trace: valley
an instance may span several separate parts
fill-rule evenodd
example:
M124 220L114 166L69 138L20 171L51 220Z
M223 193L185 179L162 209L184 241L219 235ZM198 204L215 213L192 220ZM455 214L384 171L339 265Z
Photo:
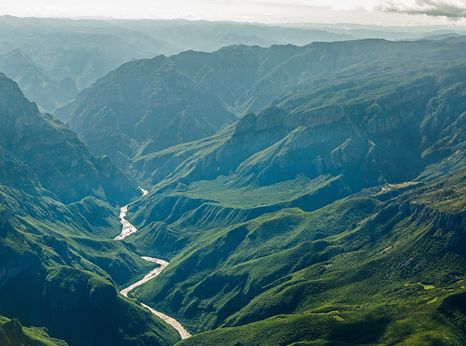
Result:
M180 344L289 344L311 339L330 343L409 344L442 342L445 336L460 344L463 337L455 334L450 317L457 314L443 304L449 295L462 297L465 263L460 244L464 233L464 134L461 123L465 112L462 104L464 65L453 63L449 68L430 67L423 71L411 70L412 79L398 75L406 66L391 69L393 76L373 68L371 78L361 77L360 67L346 69L329 81L308 81L256 114L248 114L213 136L147 154L136 154L131 171L143 182L154 185L149 194L129 209L129 215L140 231L128 240L141 251L156 256L171 256L170 264L159 278L135 289L133 295L147 305L159 307L188 327L195 335ZM423 202L428 195L434 195L442 210ZM451 124L444 117L445 96L450 104ZM413 281L436 287L434 291L414 288ZM400 325L410 331L405 334L396 333ZM405 321L407 315L416 316L416 322ZM435 268L429 265L431 258L436 258ZM430 324L430 318L439 318L435 325Z
M146 261L157 264L159 266L152 270L140 280L121 290L120 293L127 298L129 293L136 288L146 283L150 280L155 279L169 264L168 262L161 259L144 256L140 257ZM185 339L191 336L179 322L172 318L142 303L140 304L147 309L153 314L161 319L176 330L182 339ZM122 227L122 231L120 235L115 238L115 240L122 240L133 233L137 232L137 229L128 221L125 218L128 206L121 207L120 220ZM147 195L149 191L140 188L144 198ZM129 228L132 232L127 232Z
M346 34L327 29L324 42L302 42L298 39L317 30L252 26L257 34L248 41L276 43L259 45L235 44L242 30L231 23L153 23L149 21L49 21L43 32L57 38L54 25L63 25L64 34L39 51L32 40L45 41L43 33L30 34L30 27L20 28L21 20L2 18L0 24L19 34L20 50L0 54L0 68L15 76L0 75L0 345L140 346L229 345L463 345L466 338L466 37L457 35L405 40L363 37L364 30L348 30ZM178 48L180 28L189 28L193 47L211 47L203 52ZM64 69L77 54L101 46L72 71ZM231 33L212 35L204 44L195 34L211 26ZM52 59L61 43L73 39L77 46ZM302 45L282 44L280 36L299 41ZM13 43L2 37L0 47L12 48ZM148 33L164 32L167 42ZM28 23L35 29L43 20Z

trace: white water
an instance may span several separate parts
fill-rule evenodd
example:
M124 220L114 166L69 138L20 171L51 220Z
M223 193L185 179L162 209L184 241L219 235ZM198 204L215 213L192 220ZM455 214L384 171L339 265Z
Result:
M144 256L141 256L144 260L158 264L158 267L157 267L144 276L144 278L121 290L120 292L123 296L128 297L129 292L136 288L153 279L157 277L168 265L170 263L161 259ZM150 312L164 321L175 329L179 334L182 340L188 338L192 335L182 326L182 324L173 318L163 313L158 311L143 303L139 303L144 307L150 311ZM126 219L128 208L128 204L120 209L120 221L122 225L122 230L120 235L114 238L116 240L122 240L133 233L137 232L137 228ZM147 195L148 191L141 188L140 189L144 197Z

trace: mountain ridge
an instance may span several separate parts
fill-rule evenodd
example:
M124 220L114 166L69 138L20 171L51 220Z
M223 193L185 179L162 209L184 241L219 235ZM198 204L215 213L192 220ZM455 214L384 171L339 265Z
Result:
M69 125L62 124L27 100L14 82L0 75L0 181L0 256L5 266L0 277L0 314L20 321L26 326L46 326L49 336L74 344L148 345L255 345L462 344L466 338L465 320L466 241L466 97L465 37L449 37L437 40L394 42L374 39L305 45L261 47L231 46L212 53L190 52L128 62L97 81L58 113ZM175 318L195 335L182 341L177 332L138 304ZM134 225L132 235L119 238L121 223ZM158 269L143 258L164 259ZM136 180L144 195L136 199ZM149 274L158 271L157 279L147 280Z
M36 105L26 99L16 84L4 75L0 75L0 109L3 125L0 131L1 135L0 146L28 166L35 172L43 187L55 193L67 202L77 201L87 195L103 194L112 203L126 200L136 195L137 190L134 184L119 171L113 167L106 158L97 159L90 154L84 144L78 140L75 134L62 124L56 121L50 116L41 114ZM75 169L81 169L89 185L86 186Z

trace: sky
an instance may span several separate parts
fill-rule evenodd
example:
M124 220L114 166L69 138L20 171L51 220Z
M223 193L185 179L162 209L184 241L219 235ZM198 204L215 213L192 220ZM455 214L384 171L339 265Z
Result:
M226 20L271 23L350 23L392 25L466 25L466 0L310 0L0 0L0 15L9 15L25 17L94 17L175 19L180 18L194 20Z

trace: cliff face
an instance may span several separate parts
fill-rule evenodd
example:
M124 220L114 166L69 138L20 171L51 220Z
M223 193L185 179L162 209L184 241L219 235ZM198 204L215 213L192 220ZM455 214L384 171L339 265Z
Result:
M161 252L176 253L198 236L199 230L224 227L253 219L265 214L295 207L305 211L315 211L335 201L374 186L432 179L465 168L464 86L462 80L465 69L464 64L451 68L436 70L411 78L371 77L369 82L358 76L357 82L348 82L343 86L309 86L298 93L284 96L262 112L245 116L223 133L206 139L177 146L140 158L138 172L150 167L147 173L140 173L140 177L158 185L157 192L137 203L135 222L140 225L141 232L135 241L141 247ZM339 102L327 105L325 95L330 95ZM402 207L412 213L418 213L415 209ZM355 89L355 84L363 85Z
M65 202L77 201L88 195L94 195L102 199L106 199L112 203L124 202L137 194L136 187L106 159L98 159L92 156L84 144L80 142L74 133L50 117L40 113L35 104L28 101L14 82L2 75L0 79L0 120L2 124L0 131L0 145L4 158L15 164L3 169L4 173L9 170L8 179L21 185L28 184L21 176L34 176L40 186L54 193ZM18 170L18 177L11 175ZM34 178L29 183L34 185ZM3 179L2 184L8 182ZM7 179L6 173L3 178Z
M301 174L313 178L327 174L334 175L343 174L359 186L368 186L380 183L411 180L430 164L440 162L464 144L464 134L461 130L464 117L464 97L465 87L460 79L466 68L462 66L436 73L424 75L407 82L402 79L386 83L383 75L379 78L370 94L365 90L356 93L350 83L347 88L316 90L311 87L306 91L302 91L295 97L287 96L257 115L252 113L241 118L228 139L212 152L191 161L190 172L180 180L188 182L204 178L209 179L221 175L230 175L241 184L266 185L294 178ZM355 93L353 99L328 105L319 100L318 93L328 94L333 91L335 98L351 92Z
M142 156L180 144L210 136L237 119L233 114L242 117L250 112L260 113L271 104L288 114L282 118L279 111L273 116L269 110L266 117L261 116L240 122L237 132L241 132L248 128L260 131L276 127L291 130L299 126L312 127L328 125L354 114L343 102L360 97L364 94L375 96L375 90L383 89L378 77L385 75L387 84L391 84L402 75L410 80L432 61L447 59L451 62L465 57L459 45L443 42L418 42L410 44L380 40L363 40L350 42L316 43L301 47L291 46L273 46L269 48L238 46L227 47L212 53L205 53L189 51L175 56L133 61L122 66L81 92L74 101L56 112L56 116L69 122L72 129L89 145L92 152L98 155L106 154L121 167L126 168L128 164ZM393 97L393 108L398 103L419 102L415 91ZM377 120L374 126L387 126L395 121L384 118ZM381 99L387 111L391 105ZM377 111L376 103L371 110ZM370 76L375 78L365 78L360 76ZM282 103L288 99L286 107ZM445 55L439 58L439 52Z

